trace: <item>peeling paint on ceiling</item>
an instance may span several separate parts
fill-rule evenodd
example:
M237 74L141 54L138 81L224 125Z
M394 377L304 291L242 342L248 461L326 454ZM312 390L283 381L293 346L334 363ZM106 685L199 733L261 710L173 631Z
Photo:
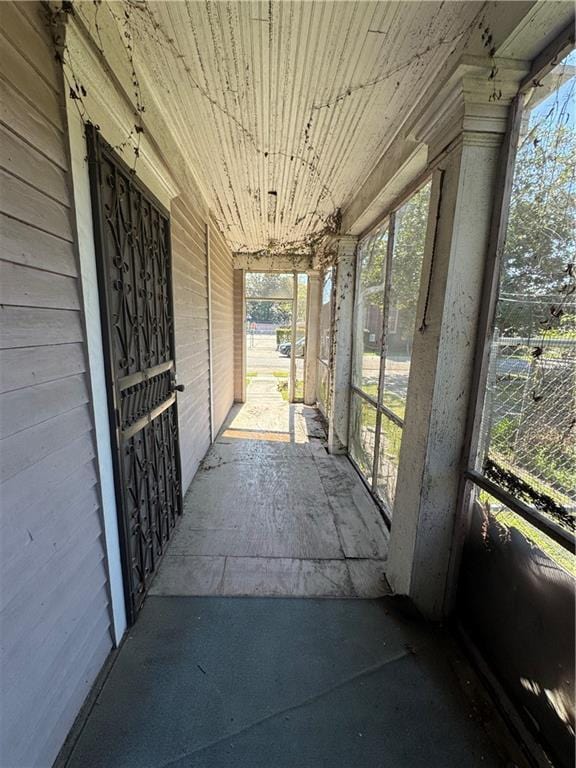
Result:
M164 113L179 145L201 180L213 212L231 248L236 252L300 251L337 223L338 213L354 195L432 82L450 53L475 24L483 3L475 2L237 2L129 2L136 66Z

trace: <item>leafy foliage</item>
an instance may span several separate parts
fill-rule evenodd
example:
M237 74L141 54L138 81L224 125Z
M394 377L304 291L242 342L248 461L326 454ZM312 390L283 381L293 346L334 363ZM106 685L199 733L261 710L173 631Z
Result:
M398 331L403 341L410 343L414 332L422 265L426 234L430 199L430 183L414 194L396 214L392 269L391 305L398 310Z
M570 83L536 108L525 123L516 158L513 188L505 246L501 285L501 296L511 298L509 302L500 302L497 324L501 333L508 335L531 335L536 325L557 327L564 312L558 312L558 307L574 291L573 276L576 248L576 134L569 104L573 101L575 79ZM550 306L543 314L540 303L535 305L529 299L546 298ZM552 314L555 322L549 323L551 307L555 310Z
M495 337L486 422L490 424L487 454L537 493L555 499L562 505L571 506L576 496L576 329L576 138L574 112L575 79L569 56L533 90L525 111L516 158L508 224L504 249L496 323L498 332Z
M289 324L291 320L292 307L291 302L281 301L258 301L254 300L246 302L246 319L250 322L276 324L282 325Z
M246 312L247 318L250 322L289 325L291 321L294 278L292 273L251 272L246 275L246 294L249 298L246 303ZM298 278L298 288L297 319L300 324L305 324L306 316L306 302L307 282L306 275L300 274Z

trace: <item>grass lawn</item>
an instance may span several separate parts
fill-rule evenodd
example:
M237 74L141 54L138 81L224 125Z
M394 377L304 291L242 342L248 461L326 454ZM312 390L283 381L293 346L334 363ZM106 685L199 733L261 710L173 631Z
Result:
M384 396L384 405L400 418L404 419L406 405L403 398L393 393L385 391ZM373 384L368 384L362 387L363 391L375 399L378 397L378 383L371 383Z
M521 517L500 503L486 492L482 490L479 495L480 501L484 504L488 504L491 512L499 523L508 528L515 528L550 557L555 562L569 573L576 577L576 556L569 552Z
M273 371L272 374L279 380L277 384L278 389L284 401L289 402L289 386L288 382L289 374L285 371ZM304 382L301 380L297 380L295 388L295 400L299 401L303 400L304 388Z
M502 522L509 527L514 527L543 551L555 562L563 568L569 573L576 577L576 557L567 550L563 548L525 520L516 515L510 515L509 518Z

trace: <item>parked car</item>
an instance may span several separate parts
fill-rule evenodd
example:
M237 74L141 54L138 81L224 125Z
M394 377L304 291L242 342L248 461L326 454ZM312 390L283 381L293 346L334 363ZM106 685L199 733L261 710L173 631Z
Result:
M305 351L305 338L303 337L296 341L295 356L298 357L304 357ZM291 353L291 342L287 341L280 344L278 349L280 354L286 357L290 357Z

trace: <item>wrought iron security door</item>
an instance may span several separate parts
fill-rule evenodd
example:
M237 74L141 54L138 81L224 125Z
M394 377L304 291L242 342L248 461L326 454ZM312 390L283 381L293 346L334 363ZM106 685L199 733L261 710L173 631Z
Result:
M113 445L116 492L122 550L126 601L130 622L134 621L182 508L176 391L184 388L176 386L169 215L104 141L94 127L87 126L91 190L104 346L107 370L110 425Z

